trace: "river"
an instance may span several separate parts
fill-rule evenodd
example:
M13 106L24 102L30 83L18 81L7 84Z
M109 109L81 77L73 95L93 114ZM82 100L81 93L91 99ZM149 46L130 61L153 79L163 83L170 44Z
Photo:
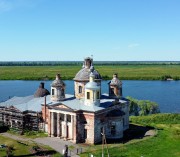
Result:
M124 97L129 96L133 97L133 98L145 100L150 100L158 103L160 108L160 111L164 113L180 113L180 81L147 81L127 80L123 80L123 95ZM9 80L7 81L0 81L0 102L6 100L10 97L17 96L25 96L34 94L34 93L37 89L41 81L18 81L20 80L14 81ZM66 84L66 93L74 94L74 82L72 81L64 81ZM108 81L102 81L102 93L108 93ZM45 82L45 88L47 88L50 92L50 85L52 81L42 81Z

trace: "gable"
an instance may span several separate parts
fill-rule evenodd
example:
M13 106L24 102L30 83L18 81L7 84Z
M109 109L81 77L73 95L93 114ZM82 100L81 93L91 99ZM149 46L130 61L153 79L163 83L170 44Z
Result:
M63 109L71 109L71 110L73 109L63 104L59 104L61 105L56 106L56 108Z

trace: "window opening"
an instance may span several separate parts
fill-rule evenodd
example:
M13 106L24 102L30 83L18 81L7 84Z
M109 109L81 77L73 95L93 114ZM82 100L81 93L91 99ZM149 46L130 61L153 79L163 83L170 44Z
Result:
M71 122L71 115L67 115L67 122Z
M84 139L87 139L87 129L84 129Z
M90 99L90 92L87 92L87 99Z
M112 125L111 128L111 135L115 135L116 133L116 129L115 125Z
M82 93L82 86L79 86L79 93Z
M52 95L54 95L54 89L52 89Z

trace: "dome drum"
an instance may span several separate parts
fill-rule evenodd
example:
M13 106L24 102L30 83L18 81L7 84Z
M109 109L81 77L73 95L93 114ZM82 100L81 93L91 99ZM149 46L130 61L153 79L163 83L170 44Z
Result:
M98 71L94 69L93 63L93 59L89 57L88 57L84 59L83 67L82 68L75 76L73 80L74 80L75 93L75 97L78 99L84 98L85 94L85 86L89 81L89 79L91 72L94 76L94 80L98 85L99 86L101 87L101 80L102 80L101 76Z

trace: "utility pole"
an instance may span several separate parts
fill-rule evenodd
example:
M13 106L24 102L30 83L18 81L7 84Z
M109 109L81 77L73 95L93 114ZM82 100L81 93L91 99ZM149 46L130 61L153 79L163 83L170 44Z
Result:
M44 98L44 110L45 108L44 113L44 131L46 131L46 95Z
M102 157L104 157L104 156L104 126L102 131L103 131L101 134L102 134Z
M102 131L104 131L100 134L102 134L102 157L104 157L104 143L106 146L108 157L110 157L109 154L108 146L107 143L105 135L104 126Z
M104 133L104 138L106 146L108 157L110 157L109 154L108 146L107 143L106 138Z

